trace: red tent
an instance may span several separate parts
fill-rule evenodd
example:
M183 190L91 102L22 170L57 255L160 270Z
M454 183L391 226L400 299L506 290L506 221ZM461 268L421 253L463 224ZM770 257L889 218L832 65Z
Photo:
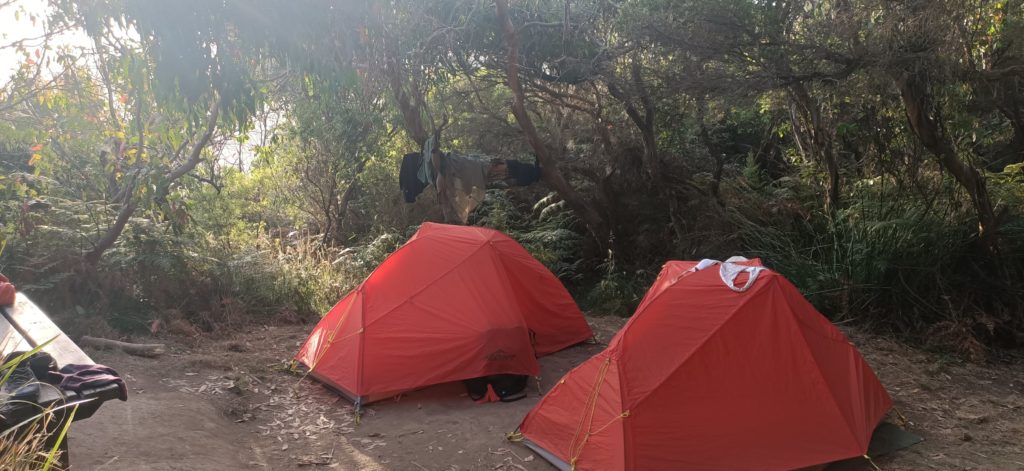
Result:
M611 341L607 349L568 373L523 420L520 430L528 445L561 469L594 470L670 470L797 469L866 454L872 432L891 406L891 399L860 354L840 331L814 309L783 276L763 268L757 260L742 263L668 262L626 326Z
M349 293L321 320L294 358L308 367L311 375L348 396L358 405L423 386L496 374L539 375L537 358L591 338L592 332L572 298L555 276L511 238L493 229L425 223L407 243L386 259L363 283Z

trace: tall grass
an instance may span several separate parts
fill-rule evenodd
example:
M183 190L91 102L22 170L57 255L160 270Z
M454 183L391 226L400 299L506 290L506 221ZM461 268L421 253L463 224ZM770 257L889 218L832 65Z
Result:
M1002 227L1005 252L995 258L978 244L972 208L951 195L955 188L945 183L929 192L916 192L881 178L859 182L848 195L844 208L832 214L816 211L798 217L777 209L781 202L763 194L760 202L749 201L731 213L740 239L749 253L758 256L793 281L818 308L838 322L851 321L889 330L977 357L985 356L985 345L997 344L1023 325L1018 313L1024 292L1010 280L1021 276L1024 259L1015 248L1024 234L1021 217L1011 218Z
M0 469L7 471L23 471L62 470L58 463L59 451L55 451L52 445L48 446L47 441L49 434L54 432L48 430L48 425L52 420L52 414L44 413L35 421L19 426L18 432L0 436Z
M60 465L61 455L60 447L66 438L67 431L74 417L76 407L63 405L56 405L44 409L32 417L6 430L0 432L0 470L9 471L59 471L65 469ZM28 352L22 354L1 365L0 388L8 382L15 368L33 354L44 348L48 341ZM0 399L0 414L9 407L16 406L18 401L6 397ZM54 387L48 384L39 383L39 387ZM62 419L64 424L58 429Z
M179 335L235 329L256 323L311 320L328 311L343 294L363 279L382 259L407 238L404 234L384 232L363 245L336 247L323 245L321 234L272 231L260 227L223 234L206 233L195 227L182 232L167 223L156 223L146 219L135 219L96 268L84 267L78 261L79 252L69 243L74 233L55 229L39 230L30 238L18 239L6 257L7 272L19 281L19 287L31 294L38 294L47 309L68 321L64 327L94 330L103 329L140 333L151 331L155 322Z

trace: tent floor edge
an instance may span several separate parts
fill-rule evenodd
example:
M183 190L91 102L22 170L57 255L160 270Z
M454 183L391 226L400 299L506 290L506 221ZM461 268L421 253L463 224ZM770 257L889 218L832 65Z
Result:
M560 471L571 471L572 467L571 465L546 450L537 444L529 440L524 438L522 442L525 445L550 463Z

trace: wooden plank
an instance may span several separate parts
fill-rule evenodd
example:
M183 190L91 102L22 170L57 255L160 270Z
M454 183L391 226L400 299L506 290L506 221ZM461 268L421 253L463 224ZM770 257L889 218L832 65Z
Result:
M35 347L49 340L55 339L42 349L53 356L60 366L68 364L95 364L92 360L68 337L53 323L45 313L41 310L26 296L22 293L17 293L15 305L0 308L7 320L25 337L29 344Z
M18 331L7 321L5 317L0 317L0 360L10 353L17 351L27 351L32 349Z

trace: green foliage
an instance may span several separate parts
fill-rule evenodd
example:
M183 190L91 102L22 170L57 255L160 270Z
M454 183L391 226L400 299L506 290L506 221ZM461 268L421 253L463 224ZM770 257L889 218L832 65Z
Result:
M746 253L763 258L768 265L787 276L820 309L836 321L865 323L907 334L930 334L925 340L974 355L981 351L975 337L989 344L1002 342L1019 321L1013 313L1024 292L1008 280L1020 276L1024 261L1019 250L1021 216L1015 216L1002 227L1004 237L1012 243L1000 259L993 259L978 247L975 232L971 230L972 214L969 207L951 203L939 195L956 190L945 180L937 182L939 186L926 193L909 193L886 177L862 181L848 196L848 206L831 217L819 211L806 218L791 219L785 208L793 203L794 193L757 192L759 201L747 200L732 216ZM935 334L952 326L965 327L970 335L951 338Z
M562 204L551 204L554 194L543 198L531 208L516 202L511 191L505 190L488 190L485 202L477 211L476 225L494 228L507 234L514 239L565 283L570 284L580 281L583 275L580 255L583 239L578 231L578 222L571 212L565 211Z
M19 285L71 319L97 311L116 328L137 331L175 324L199 331L321 315L427 220L442 220L432 186L409 206L398 195L398 162L435 131L443 149L528 161L543 156L546 183L527 188L491 189L470 222L508 233L563 280L591 312L629 315L665 260L757 255L789 277L821 309L838 321L857 321L976 353L984 345L1021 343L1024 269L1024 93L1018 73L1024 62L1024 7L1014 2L753 2L742 0L515 2L508 14L517 34L523 97L535 136L512 115L506 49L493 2L474 0L250 2L103 0L88 2L51 0L51 24L83 29L96 43L64 50L14 48L24 59L0 92L0 265ZM47 61L52 78L29 61Z
M625 317L632 315L650 284L653 278L643 271L638 271L631 273L617 268L613 260L609 260L602 264L603 273L591 289L586 292L581 302L581 307L587 311L596 314L610 314Z

